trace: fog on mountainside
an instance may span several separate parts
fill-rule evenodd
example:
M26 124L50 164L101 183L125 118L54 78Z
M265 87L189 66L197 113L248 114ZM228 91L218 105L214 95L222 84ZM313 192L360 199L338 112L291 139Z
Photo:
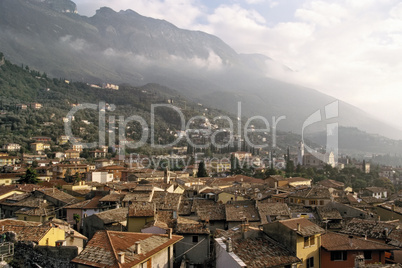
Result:
M303 124L310 115L318 110L322 111L322 121L306 128L308 132L326 131L325 107L336 100L318 91L270 78L268 74L278 68L291 72L288 68L263 55L251 55L239 54L217 37L202 32L180 29L166 21L144 17L131 10L116 12L106 7L100 9L94 16L89 18L74 13L75 4L70 1L58 0L37 1L33 0L3 0L0 4L0 47L6 57L16 63L23 63L45 72L53 77L61 77L75 81L92 82L129 83L136 86L152 83L156 83L173 88L192 100L236 114L238 113L238 103L241 102L241 115L247 117L255 115L264 116L272 125L274 120L282 116L287 118L278 123L277 129L301 133ZM402 138L398 130L368 115L356 107L340 101L338 109L340 114L336 118L340 125L356 127L369 133L381 134L391 138Z

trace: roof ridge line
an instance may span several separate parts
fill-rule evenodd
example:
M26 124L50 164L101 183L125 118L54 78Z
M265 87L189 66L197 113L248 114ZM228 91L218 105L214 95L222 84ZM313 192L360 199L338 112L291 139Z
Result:
M118 267L122 267L120 263L116 252L115 251L112 241L110 237L109 232L108 230L105 230L106 234L108 238L109 243L112 249L113 254L118 265Z

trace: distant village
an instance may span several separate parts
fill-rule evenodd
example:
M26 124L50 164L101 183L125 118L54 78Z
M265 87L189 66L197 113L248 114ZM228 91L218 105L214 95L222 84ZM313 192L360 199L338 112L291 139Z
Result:
M190 161L187 147L174 147L169 155L154 155L155 159L192 164L179 169L151 165L149 155L121 156L112 153L117 149L104 146L86 151L81 144L70 144L68 136L58 136L57 145L72 145L60 152L51 151L54 141L49 137L32 137L29 152L20 153L21 145L13 143L2 145L0 156L0 242L1 267L70 267L219 267L283 267L287 268L336 267L401 267L402 259L402 201L399 189L399 168L380 166L377 175L390 181L394 188L371 186L356 190L343 182L331 179L315 180L303 177L289 177L283 172L290 160L295 166L320 170L327 168L340 169L352 167L367 175L373 171L370 164L345 157L334 159L334 153L328 153L324 162L305 152L301 142L297 152L288 152L287 156L276 158L274 163L248 151L229 152L225 157L231 161L222 162L215 158L207 158L202 154ZM241 172L242 166L253 166L253 174L246 174ZM235 173L234 163L242 163ZM39 104L30 104L35 109L40 109Z

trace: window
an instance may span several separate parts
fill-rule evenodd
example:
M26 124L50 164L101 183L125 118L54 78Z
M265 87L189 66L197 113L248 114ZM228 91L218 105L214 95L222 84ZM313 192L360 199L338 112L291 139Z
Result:
M307 268L311 268L314 267L314 257L312 257L306 260L306 266Z
M192 242L194 243L198 243L198 236L192 236Z
M315 200L311 200L309 201L310 205L316 205L316 201Z
M364 259L367 260L371 260L372 258L372 251L364 251Z
M331 252L331 261L343 261L347 260L347 251L333 251L335 252Z
M320 205L324 205L324 201L322 199L320 202Z
M309 245L309 237L304 237L304 247L308 247Z
M315 236L312 236L308 237L304 237L304 247L307 247L315 245Z

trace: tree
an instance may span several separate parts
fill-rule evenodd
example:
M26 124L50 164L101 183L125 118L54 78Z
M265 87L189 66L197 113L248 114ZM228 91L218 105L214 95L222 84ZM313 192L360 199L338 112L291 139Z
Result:
M375 178L373 182L374 186L386 188L391 191L394 192L394 186L391 181L391 180L385 177L380 177L382 178Z
M230 161L231 165L231 173L232 175L237 174L241 174L241 170L240 166L239 159L232 154L231 157Z
M21 178L20 183L34 184L38 183L38 176L35 169L31 167L29 168L28 168L26 172Z
M78 172L76 172L73 177L73 182L76 183L80 182L82 179L81 178L81 174Z
M73 218L77 225L77 227L80 220L80 215L78 214L73 214Z
M81 219L80 215L78 214L73 214L73 220L74 220L76 224L75 228L78 230L79 223Z
M205 167L205 164L202 160L199 164L198 168L197 177L208 177L208 174Z

